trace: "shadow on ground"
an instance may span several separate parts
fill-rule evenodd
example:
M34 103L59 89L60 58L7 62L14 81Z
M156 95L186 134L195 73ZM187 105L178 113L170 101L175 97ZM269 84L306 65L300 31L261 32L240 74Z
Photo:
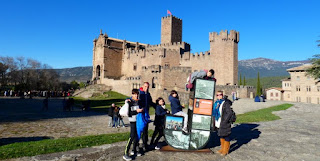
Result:
M35 137L18 137L2 138L0 140L0 146L1 146L14 143L21 142L37 141L48 139L54 139L46 136L37 136Z
M239 148L243 145L248 143L253 139L258 139L261 133L258 129L255 129L260 125L258 124L239 124L232 128L232 131L230 138L231 136L232 141L236 141L230 146L230 150L229 153L231 153ZM212 131L211 136L206 148L213 148L217 146L220 146L220 138L217 136L217 132L213 132Z
M14 98L0 98L0 123L5 122L12 122L31 121L35 121L45 119L63 118L78 117L83 117L105 115L108 113L108 107L113 103L119 103L123 102L124 104L124 99L97 100L91 100L90 103L91 111L82 111L81 102L75 102L77 107L74 107L73 111L63 111L63 98L50 98L48 102L48 110L43 110L43 98L26 99ZM100 108L99 106L105 106Z

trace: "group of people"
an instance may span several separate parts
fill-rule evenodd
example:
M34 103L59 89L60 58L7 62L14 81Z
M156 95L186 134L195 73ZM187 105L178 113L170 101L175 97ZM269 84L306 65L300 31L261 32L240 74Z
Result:
M23 91L6 90L3 92L3 96L6 97L19 97L23 98L28 97L31 99L33 98L31 97L63 97L67 97L71 96L72 92L73 91L37 91L33 90Z
M128 110L127 114L130 125L130 137L127 143L124 154L123 159L126 160L131 160L130 155L141 156L143 153L152 149L160 149L158 142L164 134L165 115L170 113L170 111L165 108L165 100L161 97L158 98L155 103L152 102L152 98L148 90L149 88L149 82L144 82L143 86L139 89L133 89L131 97L124 102L128 105ZM213 110L212 114L214 119L214 125L220 138L221 144L221 149L216 152L222 155L227 155L229 151L230 145L231 123L229 120L232 114L231 108L232 102L226 98L224 99L222 91L218 91L216 95L217 99L214 104ZM187 122L188 124L188 115L183 112L183 107L180 102L178 92L174 90L172 90L168 99L169 99L171 107L171 112L174 115L183 116L184 118L183 132L188 133ZM193 89L192 84L195 78L214 79L214 73L213 69L208 71L200 71L196 74L192 74L189 79L189 83L187 84L187 88ZM154 123L155 127L150 144L148 144L148 123L151 122L149 114L149 107L155 107L155 118ZM142 147L139 146L139 141L141 138L143 143ZM132 150L130 153L130 148L132 145ZM109 124L110 127L111 120ZM115 106L114 104L111 106ZM110 111L109 114L110 117Z
M121 123L122 123L122 127L125 127L125 125L123 121L123 117L121 115L120 117L119 110L121 109L121 105L120 107L116 106L113 102L111 106L112 107L110 107L108 112L109 120L109 125L108 125L109 127L113 126L111 127L116 128L121 127Z

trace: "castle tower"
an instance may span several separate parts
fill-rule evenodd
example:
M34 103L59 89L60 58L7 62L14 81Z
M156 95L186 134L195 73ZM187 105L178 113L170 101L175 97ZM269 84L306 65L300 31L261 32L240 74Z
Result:
M220 85L224 85L229 84L231 85L238 84L238 48L239 36L239 32L232 30L231 30L229 34L227 30L223 31L222 30L219 34L215 32L209 33L210 49L210 54L212 54L213 58L213 68L215 71L215 76L217 80L217 84Z
M119 79L121 76L122 57L124 44L123 46L124 41L108 37L107 33L103 34L101 29L100 30L100 34L98 38L94 40L93 45L93 70L92 79L94 80L98 80L97 83L103 83L100 80L107 78Z
M161 44L167 43L178 42L182 42L182 20L178 18L171 15L170 16L162 17L161 24Z

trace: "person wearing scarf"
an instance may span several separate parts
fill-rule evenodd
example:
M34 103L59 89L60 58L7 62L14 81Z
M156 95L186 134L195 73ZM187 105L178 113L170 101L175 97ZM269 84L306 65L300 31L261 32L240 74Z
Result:
M137 115L137 126L138 138L142 137L143 144L144 146L145 151L147 151L149 150L148 141L148 123L150 123L151 122L149 112L149 107L150 105L154 107L155 109L155 103L152 102L152 98L149 92L149 84L148 82L144 82L144 84L139 90L139 105L143 108L143 112L142 113ZM141 135L142 133L142 136Z
M226 98L224 100L223 97L223 93L222 91L218 91L216 97L217 95L217 99L215 103L214 102L214 107L212 115L213 115L215 122L215 126L218 130L218 135L220 138L221 145L221 149L217 151L219 153L224 156L228 154L230 148L230 144L231 124L230 120L232 113L230 106L232 105L232 102Z

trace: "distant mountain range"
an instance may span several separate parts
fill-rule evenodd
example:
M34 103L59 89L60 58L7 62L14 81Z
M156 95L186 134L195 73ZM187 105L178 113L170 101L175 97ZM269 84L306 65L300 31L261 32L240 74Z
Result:
M260 58L241 60L239 62L239 74L246 77L247 78L256 78L258 72L260 73L260 77L264 77L285 76L289 76L288 71L287 73L286 69L298 66L309 63L309 61L308 60L296 61L278 61L270 59L260 57ZM60 76L60 80L63 81L70 82L74 80L78 82L86 82L86 81L91 79L92 77L92 66L87 66L85 67L64 68L62 69L55 69Z
M59 75L60 77L60 81L65 82L70 82L74 80L76 80L78 82L86 82L87 80L91 80L92 76L92 66L86 66L84 67L79 67L69 68L55 69Z
M309 60L295 61L278 61L270 59L259 57L261 58L250 59L244 60L240 60L238 66L238 73L247 78L256 78L259 71L260 77L264 77L285 76L289 76L289 73L285 70L287 69L305 64L309 63Z

